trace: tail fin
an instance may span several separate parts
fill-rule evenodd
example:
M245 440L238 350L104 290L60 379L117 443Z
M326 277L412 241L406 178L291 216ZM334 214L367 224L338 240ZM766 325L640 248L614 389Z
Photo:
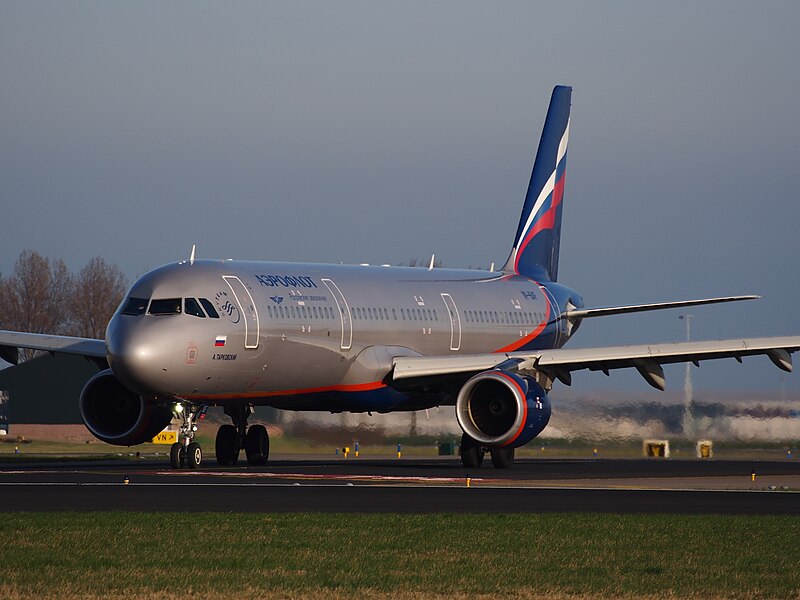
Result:
M569 119L572 87L556 86L553 90L528 189L513 248L503 270L530 276L540 280L557 281L562 207L565 180L566 158L569 133Z

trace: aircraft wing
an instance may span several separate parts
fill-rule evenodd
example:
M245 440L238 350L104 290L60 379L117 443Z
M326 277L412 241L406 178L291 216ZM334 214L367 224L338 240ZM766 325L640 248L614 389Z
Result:
M18 349L22 348L80 355L88 358L106 360L105 340L53 335L17 332L0 330L0 358L13 364L18 364Z
M427 381L440 377L459 375L469 375L496 368L512 371L539 371L570 386L572 371L587 369L607 373L612 369L636 368L649 384L662 391L665 386L662 364L693 362L697 366L700 361L723 358L735 358L741 362L742 356L767 355L777 367L787 371L792 370L791 353L800 350L800 336L778 337L701 341L575 349L554 349L529 352L493 353L456 356L403 356L393 358L394 369L391 375L393 380L411 380L418 378Z

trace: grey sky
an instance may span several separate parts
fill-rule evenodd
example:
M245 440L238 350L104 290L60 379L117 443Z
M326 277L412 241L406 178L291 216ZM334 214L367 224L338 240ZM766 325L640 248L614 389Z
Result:
M482 266L505 260L516 226L552 85L563 83L574 86L560 279L582 292L590 306L753 292L767 297L755 303L693 310L696 337L800 334L797 225L800 221L800 119L797 115L800 6L797 2L627 2L489 3L435 2L202 3L10 2L0 2L0 271L7 274L23 248L62 258L75 270L99 253L133 277L163 263L187 257L194 242L200 256L302 261L396 263L435 252L447 266ZM586 322L573 344L592 345L676 340L684 334L676 312ZM765 358L745 364L704 365L696 374L697 386L779 389L785 379ZM580 387L641 385L636 374L605 378L592 373L576 378ZM681 386L682 370L668 371L670 388ZM800 390L800 374L785 380L787 387Z

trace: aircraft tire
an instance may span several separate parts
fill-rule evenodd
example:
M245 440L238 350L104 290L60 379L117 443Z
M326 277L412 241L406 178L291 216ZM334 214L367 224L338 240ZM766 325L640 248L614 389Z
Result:
M513 465L515 450L514 448L492 448L490 451L492 463L495 468L502 469L509 468Z
M248 429L245 441L245 448L247 459L249 464L255 466L262 466L267 464L269 452L269 438L266 428L262 425L253 425Z
M234 426L228 424L219 427L216 437L215 446L216 460L220 466L232 466L237 463L239 456L240 450L237 438L238 432Z
M180 442L176 442L171 445L170 450L170 464L173 469L181 469L185 461L185 455L183 447Z
M463 466L469 468L480 468L484 458L484 451L480 443L463 433L460 448L460 453Z
M187 462L189 469L195 469L202 464L202 450L200 444L196 442L191 442L188 446L186 454Z

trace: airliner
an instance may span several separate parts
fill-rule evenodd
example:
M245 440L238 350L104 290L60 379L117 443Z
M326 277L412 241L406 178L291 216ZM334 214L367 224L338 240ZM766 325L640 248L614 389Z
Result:
M214 451L219 465L235 466L243 448L249 465L265 465L269 455L269 438L264 425L247 423L255 407L268 406L294 411L371 412L411 411L452 404L463 433L460 454L464 467L479 468L488 452L495 467L506 468L513 464L515 449L529 443L546 428L552 411L548 393L557 381L570 386L572 371L634 368L653 388L665 389L663 364L765 355L780 369L791 371L791 354L800 348L800 336L567 349L563 348L586 318L753 299L758 296L736 296L587 309L581 295L558 281L559 249L570 121L571 87L557 85L553 90L519 223L509 257L500 269L481 270L409 267L208 260L191 259L155 268L135 282L108 324L105 340L0 331L0 357L16 363L19 347L74 354L99 362L104 369L87 382L78 400L84 425L98 440L127 447L149 441L176 417L181 421L179 439L170 450L172 468L196 468L203 463L203 449L195 439L199 417L211 406L221 406L231 422L218 427Z

